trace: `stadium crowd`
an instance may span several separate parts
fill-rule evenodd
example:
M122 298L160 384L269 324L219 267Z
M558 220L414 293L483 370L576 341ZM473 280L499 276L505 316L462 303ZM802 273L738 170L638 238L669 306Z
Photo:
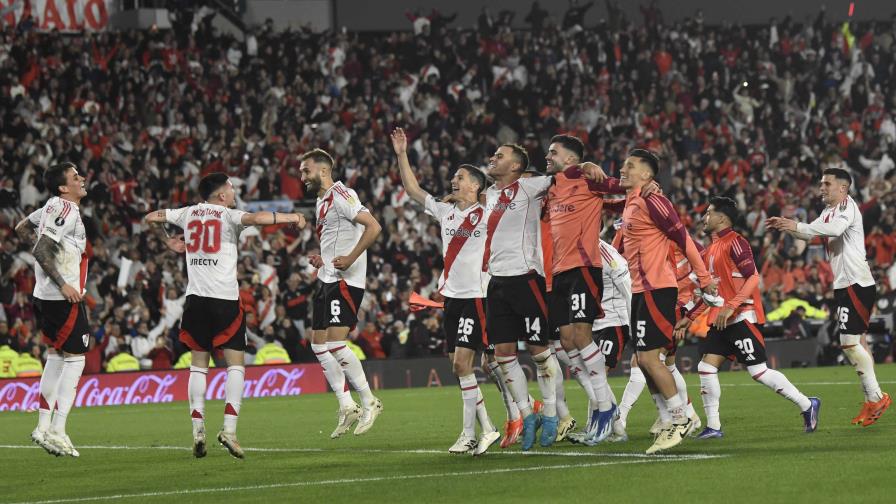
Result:
M90 269L87 301L95 340L85 373L132 368L169 368L185 351L176 338L186 282L184 263L141 226L141 216L154 208L183 206L195 200L199 177L213 171L226 171L239 189L239 205L255 208L311 207L314 201L299 179L297 155L318 146L335 154L339 174L381 221L384 233L369 252L368 288L352 338L368 359L444 354L438 311L410 312L409 293L433 296L441 262L439 228L402 191L388 134L395 125L406 128L411 144L409 155L423 186L435 194L447 194L451 172L462 162L484 165L498 143L519 142L529 151L533 165L544 169L544 148L551 135L566 131L584 140L590 158L614 176L631 146L646 146L664 156L664 188L696 238L702 237L700 217L710 195L733 196L747 217L740 226L749 238L764 277L763 298L773 318L828 317L832 276L821 241L805 244L764 229L765 217L780 215L811 221L823 207L816 190L823 167L845 167L856 179L854 195L863 208L869 258L882 296L896 286L896 169L896 85L894 59L896 20L843 25L820 12L815 20L774 19L762 26L706 25L700 12L681 23L665 24L655 3L642 9L643 19L627 19L614 2L607 2L608 17L595 26L581 26L583 13L554 20L536 2L526 19L532 29L511 30L511 16L483 13L474 30L451 28L450 16L410 14L408 31L384 34L274 30L270 22L252 31L243 42L214 31L209 22L198 20L190 31L147 31L70 35L4 27L0 34L0 303L0 344L8 336L14 351L42 355L29 299L34 280L29 243L12 231L17 221L42 205L48 195L40 178L44 167L58 161L75 161L87 178L89 195L82 211L89 241ZM246 231L238 274L253 347L283 346L292 362L316 362L305 335L315 271L306 258L318 245L312 229L263 229ZM606 216L605 229L612 235L614 216Z

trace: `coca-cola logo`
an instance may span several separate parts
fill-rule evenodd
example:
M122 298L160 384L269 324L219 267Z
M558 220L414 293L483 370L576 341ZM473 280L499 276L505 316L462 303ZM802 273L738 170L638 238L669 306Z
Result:
M138 375L130 384L118 386L105 386L101 384L99 376L91 377L81 383L77 394L75 403L76 407L91 406L171 402L174 400L174 395L169 391L178 380L178 376L174 374L157 375L153 374Z
M256 379L251 376L247 376L244 382L243 397L256 397L300 395L302 390L298 383L305 373L305 369L299 368L268 368ZM206 394L206 400L224 399L227 373L223 371L214 375L209 382Z
M36 409L39 404L39 381L34 379L31 383L14 381L3 383L0 389L0 411L12 411L19 410L24 411Z

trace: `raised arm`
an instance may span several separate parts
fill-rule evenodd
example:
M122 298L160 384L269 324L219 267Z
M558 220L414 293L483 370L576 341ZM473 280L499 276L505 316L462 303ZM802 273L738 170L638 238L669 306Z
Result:
M854 208L852 212L838 214L829 222L824 222L823 218L819 217L810 223L804 223L781 217L771 217L766 220L767 227L786 232L797 239L808 240L816 236L833 237L838 237L842 235L853 221L855 212L858 210Z
M424 204L426 199L429 194L421 188L411 167L407 154L407 138L402 128L396 128L391 135L393 147L397 156L400 176L404 187L410 198L420 204Z
M348 256L338 256L333 259L334 267L339 270L347 270L358 258L366 250L375 242L381 231L381 226L375 218L367 211L361 211L355 217L353 221L365 227L364 231L358 242Z

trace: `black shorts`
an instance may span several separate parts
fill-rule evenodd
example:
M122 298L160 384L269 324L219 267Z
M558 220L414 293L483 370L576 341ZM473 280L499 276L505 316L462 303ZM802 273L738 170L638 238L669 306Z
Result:
M523 342L536 346L548 346L550 331L545 300L545 279L536 273L530 273L525 275L506 277L493 276L489 283L487 293L487 325L490 341L495 344Z
M358 309L365 293L364 289L348 285L343 279L338 282L326 283L318 280L313 297L313 307L312 330L324 330L330 327L348 327L351 331L356 326Z
M89 337L89 326L84 303L73 304L65 300L44 300L33 298L33 305L38 326L43 334L44 342L56 349L73 354L83 354L88 351Z
M632 294L631 327L633 331L634 349L639 352L654 350L660 348L670 350L674 348L673 332L677 317L677 288L672 287Z
M606 365L610 368L615 368L621 358L623 350L630 337L628 326L605 327L599 331L596 338L598 348L605 356Z
M735 358L741 363L749 366L766 362L767 358L765 348L764 340L758 327L749 321L741 321L726 327L721 331L711 326L706 337L700 341L700 351L701 355L711 354L723 356L733 360Z
M602 269L594 267L581 267L562 272L553 277L550 310L551 325L558 328L575 323L582 323L591 325L596 319L602 318L603 314L600 303L603 291L602 274Z
M546 292L546 296L549 316L548 317L548 336L550 341L560 341L560 330L555 319L551 314L556 313L559 308L556 306L555 295L553 290L549 292Z
M833 290L838 306L837 316L839 333L843 334L862 335L868 331L871 311L876 301L876 285L864 287L854 283L846 288Z
M217 348L222 348L241 351L246 350L246 329L245 314L239 300L227 300L194 295L187 295L181 322L179 340L192 350L210 352Z
M476 351L486 349L489 345L486 329L486 317L485 304L482 298L459 299L455 298L446 298L444 305L444 320L443 324L447 353L453 353L456 347L462 347Z

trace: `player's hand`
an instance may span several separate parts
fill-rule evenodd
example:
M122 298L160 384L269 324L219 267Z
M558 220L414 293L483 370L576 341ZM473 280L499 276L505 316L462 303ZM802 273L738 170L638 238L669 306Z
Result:
M713 324L714 327L720 330L724 330L727 326L729 317L730 318L734 311L731 307L723 307L719 312Z
M684 317L675 324L673 335L676 342L683 340L686 335L687 331L690 326L692 322L688 317Z
M598 183L600 183L609 178L600 166L592 162L586 162L581 164L581 169L584 174L586 178L593 180Z
M68 284L64 284L60 289L61 293L67 301L74 304L81 302L82 298L80 291Z
M307 224L306 220L303 214L299 213L292 214L293 218L292 222L295 227L299 229L303 229Z
M653 194L657 194L662 195L662 189L656 181L652 181L641 188L641 197L646 199Z
M310 264L316 268L320 268L323 267L323 261L321 256L316 254L310 254L308 257Z
M175 252L179 254L185 253L186 249L183 235L177 235L177 236L166 238L165 243L166 247Z
M355 260L349 256L338 256L333 259L332 263L337 270L343 271L351 267Z
M797 227L796 221L789 219L781 217L771 217L766 220L766 226L772 229L783 231L796 231Z
M714 296L718 295L718 291L719 279L713 278L711 282L707 286L702 288L703 292L708 294Z
M407 138L402 128L395 128L392 133L391 136L393 147L397 155L401 155L406 153L407 147Z

